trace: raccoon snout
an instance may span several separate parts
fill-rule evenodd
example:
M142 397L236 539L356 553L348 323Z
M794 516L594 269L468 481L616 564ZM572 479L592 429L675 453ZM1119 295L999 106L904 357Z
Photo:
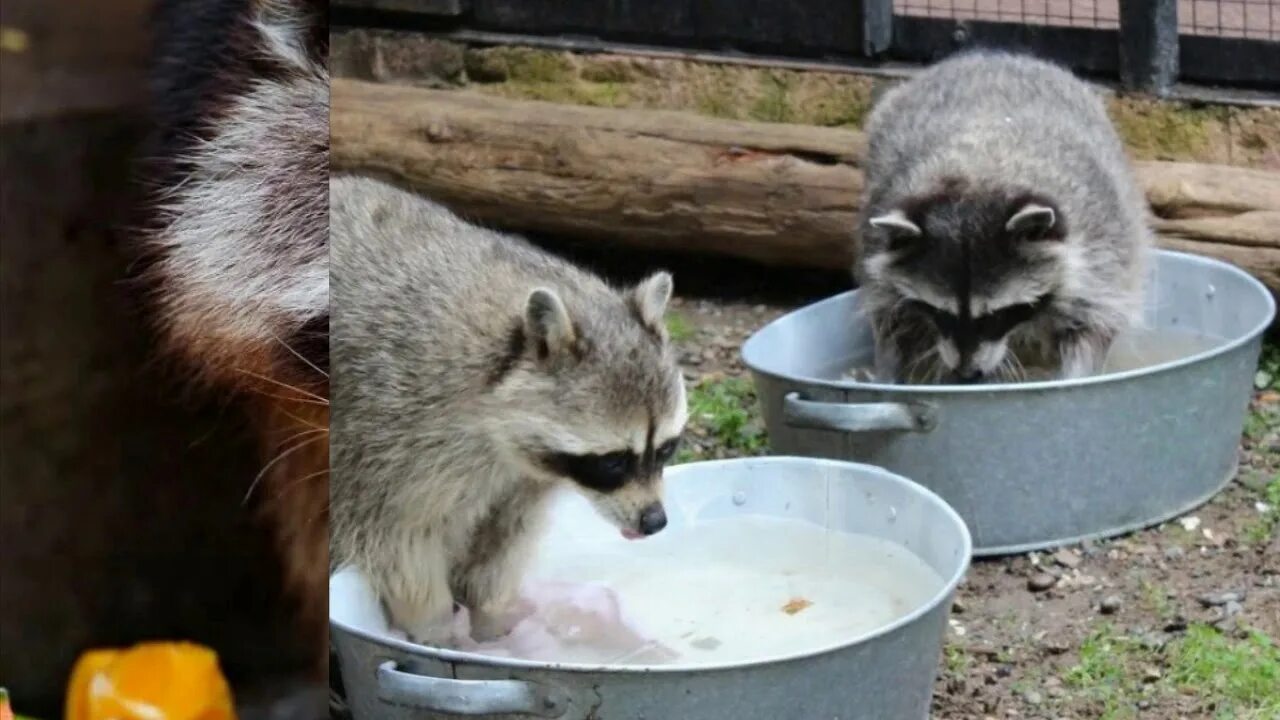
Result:
M985 373L978 369L968 369L954 372L952 378L956 384L977 384L983 382L985 378Z
M644 509L640 515L639 528L641 533L647 536L655 534L665 528L668 521L664 508L661 503L655 502Z

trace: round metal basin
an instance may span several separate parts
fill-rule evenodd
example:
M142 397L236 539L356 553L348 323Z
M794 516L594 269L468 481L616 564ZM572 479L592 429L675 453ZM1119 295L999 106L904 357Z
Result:
M671 526L746 514L792 519L890 541L921 559L942 581L929 600L897 620L857 637L831 637L821 646L793 654L731 664L573 665L506 659L421 646L395 639L362 618L377 603L357 584L332 580L330 590L331 633L349 703L356 720L382 720L471 717L505 718L738 720L745 718L786 718L790 720L830 720L841 717L926 719L952 597L967 568L972 549L969 534L959 516L935 494L886 470L859 464L808 458L770 457L695 463L667 469L667 504ZM571 508L553 508L552 535L558 519L572 523ZM697 593L697 586L672 591Z
M1148 328L1197 334L1209 338L1209 349L1171 361L1132 370L1067 381L958 386L870 384L841 379L842 370L872 353L871 327L859 311L858 291L848 292L790 313L756 332L743 347L744 362L753 372L774 453L862 461L907 476L936 492L961 514L973 535L977 556L1016 553L1124 533L1165 521L1209 500L1235 475L1240 437L1264 333L1275 315L1275 300L1261 283L1232 265L1202 257L1162 250L1152 270L1146 321Z

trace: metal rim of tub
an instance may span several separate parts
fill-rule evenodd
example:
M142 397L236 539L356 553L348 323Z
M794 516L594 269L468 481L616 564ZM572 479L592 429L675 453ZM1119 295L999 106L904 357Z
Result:
M818 468L845 467L887 476L899 481L940 509L959 529L962 542L960 556L964 558L939 591L906 615L863 635L806 651L779 656L710 666L670 664L660 665L604 665L547 662L498 657L426 646L361 630L330 616L330 625L338 630L369 642L388 646L406 653L429 652L433 658L450 663L459 663L507 669L552 670L559 672L638 674L673 673L710 673L798 661L839 651L892 633L915 622L951 597L967 573L972 555L972 538L966 523L948 503L930 489L886 469L863 463L809 457L780 455L695 462L672 466L667 469L668 482L684 468L694 467L712 468L746 462L765 465L794 463L799 460Z

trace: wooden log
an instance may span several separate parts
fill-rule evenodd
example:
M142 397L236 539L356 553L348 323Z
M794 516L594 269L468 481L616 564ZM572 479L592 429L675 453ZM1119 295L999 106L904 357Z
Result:
M333 80L330 154L334 171L376 172L433 197L478 221L511 230L613 242L639 247L718 253L769 263L832 269L849 268L854 256L853 229L863 178L859 165L866 144L863 134L852 130L717 119L679 112L622 110L512 100L463 92L430 90L337 79ZM1246 268L1280 292L1280 173L1227 166L1150 162L1137 164L1137 172L1157 215L1156 229L1163 245L1224 259Z

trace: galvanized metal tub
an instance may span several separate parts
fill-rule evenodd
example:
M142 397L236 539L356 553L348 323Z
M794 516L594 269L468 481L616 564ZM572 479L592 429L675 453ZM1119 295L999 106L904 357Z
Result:
M889 468L934 490L960 513L971 530L978 556L1017 553L1124 533L1163 522L1207 502L1236 473L1238 447L1263 335L1275 315L1275 302L1263 284L1230 264L1198 256L1161 250L1153 264L1146 321L1149 327L1199 333L1215 339L1210 349L1163 364L1079 380L972 386L908 386L839 380L834 368L845 368L870 353L874 341L854 290L794 311L759 330L743 346L744 361L753 373L774 453L853 460Z
M909 550L933 569L944 582L929 602L897 621L863 637L832 638L830 644L801 654L733 665L576 666L512 660L423 647L371 631L354 620L360 600L330 586L331 642L336 650L349 705L356 720L385 720L468 717L505 718L561 718L565 720L740 720L744 718L785 718L789 720L926 719L953 592L967 569L972 549L969 534L959 516L932 492L882 469L852 463L806 458L771 457L697 463L672 467L666 473L669 520L675 526L697 519L752 514L790 518L887 539Z

